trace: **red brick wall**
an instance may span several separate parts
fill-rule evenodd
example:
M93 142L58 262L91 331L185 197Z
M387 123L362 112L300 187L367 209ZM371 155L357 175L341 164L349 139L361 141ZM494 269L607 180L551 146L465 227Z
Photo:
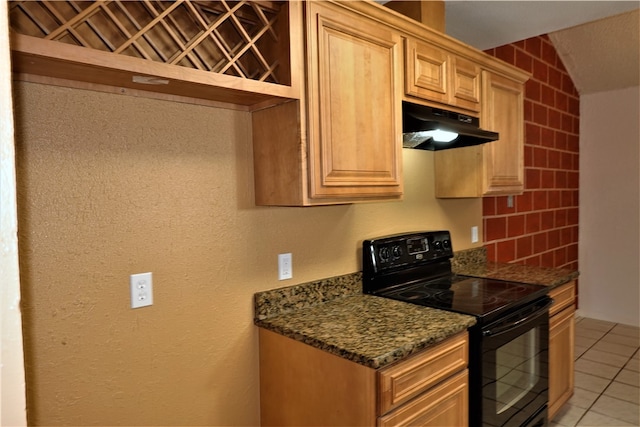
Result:
M525 146L524 153L525 175L525 188L523 194L513 197L513 207L508 207L507 197L485 197L483 203L484 240L489 260L549 267L578 269L579 125L579 96L553 45L547 36L543 35L490 50L486 52L533 74L526 84L524 105L525 125Z

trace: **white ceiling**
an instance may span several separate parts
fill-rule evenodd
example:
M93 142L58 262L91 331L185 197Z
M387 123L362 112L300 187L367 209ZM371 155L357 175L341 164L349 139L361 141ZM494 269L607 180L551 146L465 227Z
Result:
M499 46L544 34L549 35L580 93L585 94L640 85L639 1L486 1L482 0L472 1L446 0L445 5L446 27L447 34L481 50Z
M640 7L640 1L485 1L481 0L469 1L447 0L445 4L446 32L453 37L479 49L483 50L567 28L626 12Z

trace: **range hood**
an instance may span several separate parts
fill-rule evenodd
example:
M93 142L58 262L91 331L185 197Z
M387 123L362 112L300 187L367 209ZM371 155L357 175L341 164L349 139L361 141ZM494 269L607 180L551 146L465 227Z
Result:
M433 151L454 148L478 145L499 139L499 133L479 129L479 118L441 109L410 103L403 100L403 147Z

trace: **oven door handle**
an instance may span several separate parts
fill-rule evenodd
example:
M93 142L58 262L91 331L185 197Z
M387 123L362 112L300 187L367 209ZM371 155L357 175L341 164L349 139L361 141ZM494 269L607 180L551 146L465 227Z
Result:
M517 327L522 324L535 319L545 314L550 306L554 303L553 299L549 299L545 304L532 313L526 317L509 323L496 325L498 327L494 328L485 330L482 332L483 336L495 336L511 330Z

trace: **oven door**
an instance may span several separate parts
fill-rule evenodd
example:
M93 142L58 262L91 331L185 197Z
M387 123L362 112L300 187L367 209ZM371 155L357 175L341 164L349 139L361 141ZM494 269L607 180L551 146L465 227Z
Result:
M482 328L482 424L486 426L539 426L546 425L546 407L548 400L548 340L549 310L552 300L546 296Z

